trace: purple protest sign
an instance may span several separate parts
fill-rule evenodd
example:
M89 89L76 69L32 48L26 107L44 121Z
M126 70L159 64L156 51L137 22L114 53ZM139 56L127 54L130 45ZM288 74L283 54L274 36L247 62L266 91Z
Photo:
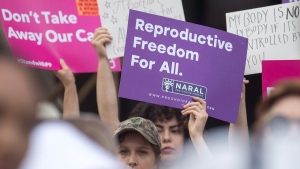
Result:
M157 104L178 108L182 108L187 103L192 101L192 96L196 96L205 100L207 104L207 113L211 116L229 122L236 122L241 95L243 78L245 67L247 48L247 39L239 36L215 29L203 26L154 15L131 10L130 12L129 19L124 60L119 95L121 97Z
M296 2L300 0L282 0L282 4L283 3Z

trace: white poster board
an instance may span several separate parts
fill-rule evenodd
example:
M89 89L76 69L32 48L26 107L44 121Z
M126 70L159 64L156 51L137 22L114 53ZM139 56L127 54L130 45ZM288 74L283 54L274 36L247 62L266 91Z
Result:
M102 26L107 28L111 35L112 35L113 39L112 43L106 46L107 52L109 58L120 57L124 56L125 45L126 39L127 30L127 26L129 11L131 9L149 13L167 17L176 19L181 20L185 20L183 8L181 0L98 0L98 5L99 7Z
M293 2L295 3L290 3L271 6L235 12L229 13L226 14L227 30L228 32L248 38L248 50L245 71L245 75L260 73L262 72L262 60L300 60L300 2Z

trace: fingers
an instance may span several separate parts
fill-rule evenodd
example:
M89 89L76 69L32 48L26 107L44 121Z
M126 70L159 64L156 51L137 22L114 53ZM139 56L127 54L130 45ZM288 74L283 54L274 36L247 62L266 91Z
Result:
M111 36L106 28L101 27L96 29L95 29L93 38L92 38L91 42L94 47L98 46L99 45L103 45L107 43L110 43L112 40L112 36Z
M203 107L205 110L206 106L206 102L202 99L198 97L193 97L193 100L196 102L192 102L187 104L182 108L185 108L196 105L196 106Z
M199 102L192 102L190 103L189 103L185 105L184 106L183 108L185 109L189 107L196 106L201 107L199 108L203 108L203 105Z
M108 33L108 30L105 28L101 27L96 29L95 29L94 33L94 37L95 37L102 33Z
M112 40L112 36L111 36L108 34L100 34L96 37L93 37L95 38L91 41L98 41L104 38L108 38L108 39Z
M184 115L183 113L183 116L190 115L191 115L190 118L196 118L200 116L200 113L194 110L188 110L190 111L186 111Z
M69 69L69 68L63 59L60 59L60 64L63 70L64 69Z
M95 33L102 30L106 30L107 32L108 29L104 27L98 27L100 28L96 28L94 32Z
M206 102L200 98L196 97L194 97L192 98L196 101L194 102L189 103L184 106L184 110L182 110L182 115L187 116L185 115L192 114L196 115L198 116L202 114L207 114L206 111Z
M112 37L108 34L99 34L98 36L94 36L91 42L93 46L96 46L100 44L103 45L107 43L111 43L112 39Z
M111 43L111 39L109 38L103 38L101 39L96 41L92 41L92 45L96 47L98 45L103 45L109 43Z
M107 30L106 28L97 28L94 33L94 35L92 39L92 41L97 41L101 39L102 38L108 38L112 40L112 36L110 34Z
M181 111L182 115L186 116L186 115L190 113L187 113L191 111L195 111L199 113L200 113L201 109L202 111L203 109L202 105L201 107L197 106L193 106L189 107Z
M183 116L190 115L190 119L198 119L202 121L203 120L205 120L205 122L208 118L208 114L206 112L202 111L201 111L202 113L199 112L195 110L191 110L184 112Z
M193 97L193 101L194 100L198 102L205 107L206 106L206 102L205 101L198 97Z
M65 74L65 72L69 71L69 68L65 61L61 58L60 60L60 64L62 68L61 70L57 70L53 71L56 76L63 76L61 75Z
M249 83L249 79L248 81L245 77L243 80L243 84L248 84Z

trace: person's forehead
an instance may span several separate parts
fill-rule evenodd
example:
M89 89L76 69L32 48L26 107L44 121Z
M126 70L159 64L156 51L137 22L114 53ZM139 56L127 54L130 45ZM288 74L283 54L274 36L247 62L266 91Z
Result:
M169 120L165 121L161 122L162 121L156 121L155 124L157 127L169 127L179 125L179 123L175 116L174 116Z
M269 111L270 115L271 116L275 116L280 115L292 120L300 120L300 96L289 96L284 98L283 98L274 104Z
M131 133L126 134L124 139L125 140L120 143L120 146L126 146L130 145L136 147L149 147L150 145L150 144L142 135L137 132L129 132Z

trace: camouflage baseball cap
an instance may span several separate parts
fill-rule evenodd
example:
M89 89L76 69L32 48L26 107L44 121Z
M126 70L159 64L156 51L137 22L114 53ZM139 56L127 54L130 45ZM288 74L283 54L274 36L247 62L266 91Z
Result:
M156 127L152 121L139 117L133 117L131 118L126 120L120 123L120 124L116 129L114 133L114 137L118 137L121 134L128 131L136 131L140 133L148 141L152 144L156 146L158 146L159 150L161 150L161 143L157 128Z

